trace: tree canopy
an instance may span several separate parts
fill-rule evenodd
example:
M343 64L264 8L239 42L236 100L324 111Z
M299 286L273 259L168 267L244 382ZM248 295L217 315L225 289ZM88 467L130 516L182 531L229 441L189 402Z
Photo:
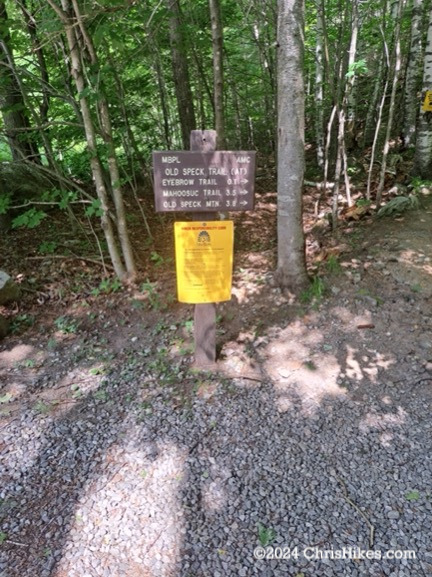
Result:
M31 200L58 201L65 210L72 201L85 200L88 215L100 217L115 271L121 277L135 272L124 214L124 195L151 179L151 150L187 148L189 130L217 128L226 149L257 149L261 164L274 167L277 148L277 92L285 89L277 65L277 21L282 5L274 0L197 0L193 2L174 0L139 2L130 0L5 0L0 2L0 161L16 164L16 174L28 174L29 164L38 183ZM399 153L417 157L414 168L419 179L432 179L432 130L429 111L421 108L427 91L432 89L430 0L306 0L302 43L304 54L302 68L305 139L308 179L333 183L332 223L336 226L341 203L352 205L352 190L360 178L367 182L363 200L380 204L386 171L394 169ZM0 214L29 197L27 188L16 183L5 184L0 196ZM34 205L24 224L43 218L43 210Z

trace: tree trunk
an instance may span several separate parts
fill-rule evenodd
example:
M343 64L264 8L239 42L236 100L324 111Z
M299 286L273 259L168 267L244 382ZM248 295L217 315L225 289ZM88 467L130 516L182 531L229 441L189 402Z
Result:
M403 139L405 147L413 147L415 144L415 136L418 107L418 99L417 94L420 87L421 79L422 53L422 19L423 13L422 8L423 0L412 0L411 33L410 47L409 56L406 73L404 97L404 114Z
M305 242L302 223L302 195L304 172L304 91L303 68L304 40L304 0L278 0L278 26L277 35L278 57L278 213L277 221L278 235L278 261L277 276L280 286L296 294L308 284L305 253Z
M4 123L6 134L13 161L18 161L27 160L39 162L39 154L36 146L32 141L32 133L27 115L25 103L16 74L15 64L12 52L9 46L10 40L8 16L4 0L0 2L0 24L1 28L0 41L0 108Z
M181 14L179 0L165 0L170 14L170 37L172 60L174 82L176 94L183 146L186 151L189 147L190 132L196 128L196 124L193 100L189 74L189 69L186 52L186 45L182 29Z
M90 155L90 164L102 213L101 223L107 243L109 253L116 274L121 280L125 275L125 271L117 245L113 228L109 213L109 203L103 175L103 170L98 155L95 129L88 100L84 94L86 86L82 64L83 58L79 48L81 43L77 34L76 20L70 17L72 9L70 0L61 0L62 9L52 0L47 0L64 25L69 48L71 64L71 71L80 100L80 105L88 148Z
M215 127L217 134L217 149L221 150L225 150L225 130L224 107L224 85L223 62L223 35L220 4L218 0L209 0L210 15L211 21L212 48L213 54L214 101L215 117Z
M323 60L324 26L324 17L322 0L316 0L316 11L317 15L316 32L315 65L315 101L314 105L315 111L315 124L316 152L317 164L319 168L324 168L324 110L323 106L324 82L324 64Z
M432 180L432 112L426 112L421 109L418 124L415 158L415 166L414 170L416 175L424 179ZM423 77L423 94L428 90L432 90L432 12L431 10L429 21L427 40L424 62Z
M404 0L399 0L397 6L395 31L394 34L394 69L389 107L389 114L387 122L386 133L382 157L380 177L376 197L376 201L377 209L380 205L385 181L385 176L387 164L387 160L390 147L390 142L393 125L393 121L395 109L396 91L398 86L401 66L401 57L400 36L402 13L404 2Z
M348 64L348 77L346 81L345 94L344 98L346 102L346 123L347 127L346 134L344 130L344 142L347 142L348 148L353 148L356 137L355 131L356 117L355 111L356 109L356 72L354 68L357 52L357 44L359 28L358 0L352 0L351 38L350 42Z
M72 0L72 3L77 22L81 31L85 46L90 56L90 60L93 71L100 79L97 87L98 97L98 103L102 137L106 146L108 159L108 169L110 177L110 181L116 213L116 223L117 231L127 272L130 277L136 276L136 268L126 222L126 216L120 180L120 175L113 137L109 107L100 73L100 67L98 57L91 37L84 23L77 0Z
M38 37L36 21L31 11L27 6L27 0L20 0L21 9L32 43L32 49L36 56L38 62L42 97L42 100L39 107L39 116L42 124L46 124L48 121L48 114L50 102L49 87L49 74L44 51Z

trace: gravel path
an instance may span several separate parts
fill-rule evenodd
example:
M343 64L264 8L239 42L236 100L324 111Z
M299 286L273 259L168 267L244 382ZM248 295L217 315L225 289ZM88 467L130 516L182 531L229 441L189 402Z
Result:
M283 391L263 375L262 382L234 378L212 386L210 396L195 399L187 406L175 406L169 386L149 390L149 374L144 365L134 367L134 379L127 380L128 373L113 373L105 378L106 401L90 395L63 416L43 416L28 409L2 429L3 467L1 498L2 530L8 537L1 547L3 576L123 576L314 575L375 575L408 576L432 573L432 512L431 489L432 451L430 392L432 377L419 372L412 383L397 384L387 377L354 385L347 378L337 394L317 398L298 395L290 382ZM253 550L259 543L259 527L263 544L294 548L341 549L348 546L374 550L405 549L416 551L416 561L337 560L253 560Z
M275 326L224 345L225 360L217 374L195 373L183 362L170 357L162 332L151 338L152 345L143 351L134 340L135 352L111 359L104 375L94 371L72 403L60 403L45 410L25 401L1 421L0 570L1 577L213 577L283 576L296 577L370 576L409 577L432 574L432 352L430 296L410 289L379 263L361 269L368 279L344 275L333 294L317 309L300 318L287 318ZM294 553L293 558L256 560L253 554L256 546L274 546L276 555ZM52 387L42 370L28 384L27 393ZM376 559L390 550L412 551L413 559ZM74 379L88 375L89 362L76 360ZM348 559L328 559L345 549Z

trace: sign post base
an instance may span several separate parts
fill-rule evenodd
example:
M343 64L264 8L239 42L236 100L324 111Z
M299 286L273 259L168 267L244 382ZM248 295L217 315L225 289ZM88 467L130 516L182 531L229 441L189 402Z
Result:
M215 365L216 361L216 307L215 303L207 303L205 304L196 304L194 314L194 328L195 350L195 363L197 367L204 368L210 368Z

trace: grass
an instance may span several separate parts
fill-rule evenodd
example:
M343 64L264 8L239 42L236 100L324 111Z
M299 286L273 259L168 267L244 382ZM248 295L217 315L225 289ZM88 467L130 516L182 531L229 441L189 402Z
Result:
M338 274L342 271L342 267L338 260L338 259L335 255L331 254L328 258L325 264L326 269L328 273L333 274Z
M325 292L325 285L323 281L319 276L315 276L312 281L311 285L305 290L300 294L300 301L304 304L312 303L319 304L323 297Z

